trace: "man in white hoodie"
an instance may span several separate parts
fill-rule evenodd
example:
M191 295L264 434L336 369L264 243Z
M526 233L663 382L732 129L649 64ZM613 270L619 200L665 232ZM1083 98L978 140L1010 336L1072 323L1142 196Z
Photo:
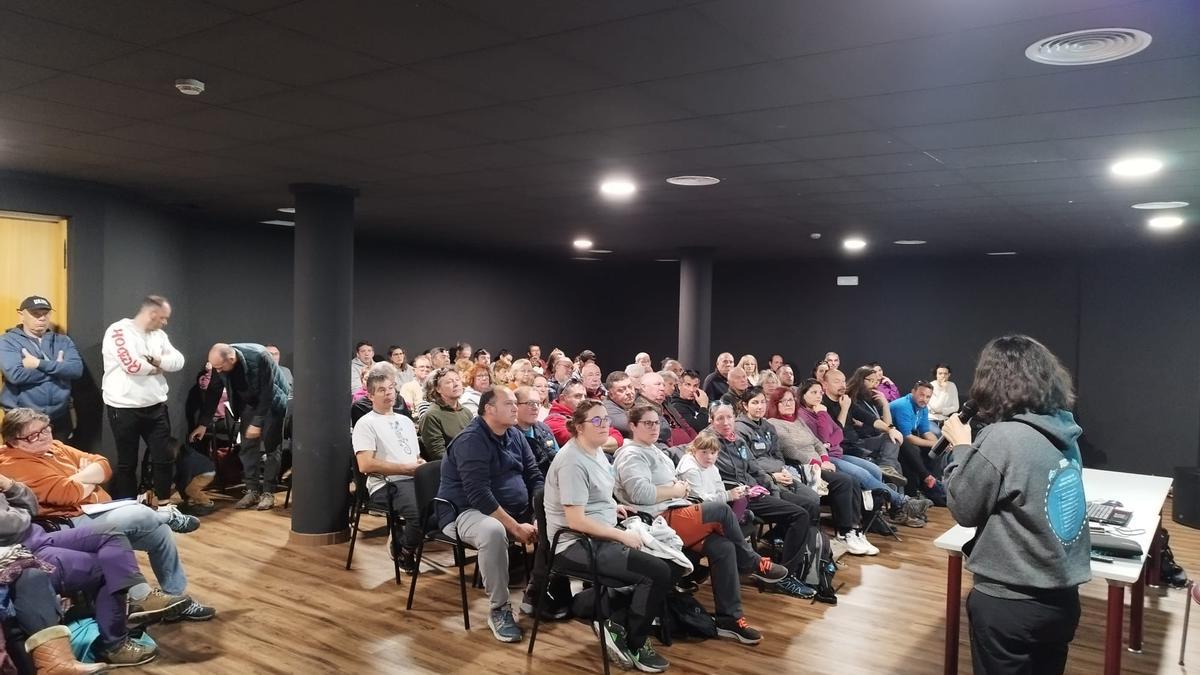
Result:
M171 494L174 470L170 423L167 407L168 385L162 373L179 371L184 365L184 356L172 346L164 329L171 315L171 307L166 298L156 295L147 295L134 318L117 321L106 329L102 347L104 366L102 389L107 415L117 448L117 467L110 484L110 492L115 499L134 497L138 492L137 468L140 463L140 442L144 440L151 457L154 501L166 503Z

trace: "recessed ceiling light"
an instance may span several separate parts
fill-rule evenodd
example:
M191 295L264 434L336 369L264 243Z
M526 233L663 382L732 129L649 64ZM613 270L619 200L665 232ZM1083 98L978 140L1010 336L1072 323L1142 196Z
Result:
M895 240L893 244L902 245L922 245L928 242L925 240L905 239L907 240Z
M999 252L989 252L985 255L992 256L1014 256L1018 253L1014 251L1001 251Z
M814 232L809 235L811 240L818 240L822 237L821 233Z
M1153 38L1144 31L1126 28L1102 28L1075 31L1056 35L1036 41L1025 50L1026 57L1036 62L1050 65L1065 66L1085 65L1109 62L1133 55L1143 50L1151 44Z
M665 258L658 258L660 259L655 259L656 262L679 262L679 259Z
M1159 171L1162 167L1162 161L1148 157L1136 157L1118 161L1110 166L1110 170L1115 175L1126 177L1137 177L1150 175Z
M573 245L576 249L580 249L584 250L592 248L593 243L590 239L584 238L578 238L573 241Z
M277 211L284 213L295 214L295 207L282 207L277 209Z
M843 247L848 250L853 251L858 251L863 249L867 246L867 242L860 238L850 238L843 241Z
M667 178L666 182L674 185L685 186L707 186L714 185L720 182L720 179L709 176L678 176Z
M1161 231L1173 230L1178 228L1184 224L1184 218L1177 216L1157 216L1148 220L1147 223L1151 229Z
M614 252L611 250L599 249L591 249L588 254L610 254Z
M571 260L584 261L599 261L601 258L580 256L578 257L572 257Z
M276 225L294 227L295 224L294 221L290 221L278 219L273 219L269 220L258 221L263 224Z
M1188 206L1190 204L1185 201L1160 201L1158 202L1148 202L1133 204L1132 208L1136 209L1149 210L1163 209L1180 208Z
M630 196L636 192L636 186L631 180L622 178L606 179L600 186L600 191L607 196L612 197L626 197Z

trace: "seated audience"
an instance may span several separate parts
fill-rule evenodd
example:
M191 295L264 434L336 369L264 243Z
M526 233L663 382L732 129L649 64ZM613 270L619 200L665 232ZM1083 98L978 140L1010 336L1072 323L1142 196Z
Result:
M919 379L914 385L910 393L893 401L889 405L892 421L895 427L904 437L900 456L913 455L920 458L925 466L929 466L935 462L928 458L928 452L939 439L932 431L929 416L928 403L933 391L932 384ZM941 466L937 466L933 472L935 479L941 476ZM926 485L927 489L935 486Z
M525 358L529 360L536 373L540 375L548 375L547 362L541 358L541 349L539 345L535 344L530 344L527 348L527 352Z
M478 414L479 401L482 394L492 388L492 377L490 369L486 366L473 365L467 373L465 380L468 384L459 402L465 408L474 416Z
M294 376L291 370L281 363L281 352L277 345L271 344L266 344L265 347L268 353L276 363L279 370L290 392L294 390Z
M839 370L830 368L825 374L822 403L827 409L830 416L843 430L842 446L845 454L868 459L880 467L886 481L893 482L902 487L907 484L899 459L899 446L903 438L876 414L870 412L880 405L879 401L873 401L870 410L856 404L856 400L847 392L847 384L844 374ZM869 392L869 396L881 398L872 388L860 383L858 391ZM873 373L868 369L859 369L860 381Z
M780 354L775 353L770 356L768 363L769 370L774 373L778 373L779 368L783 366L785 362L784 357Z
M431 361L431 370L435 370L450 367L452 363L448 350L443 347L435 347L430 350L429 354Z
M427 380L432 371L430 358L426 356L419 356L413 363L413 380L401 386L399 393L406 403L408 408L415 410L416 406L424 400L424 388Z
M884 397L889 403L900 397L899 389L895 383L884 374L882 366L877 362L871 362L866 365L874 370L875 374L880 378L880 383L875 389L885 396Z
M833 370L840 369L840 357L837 352L830 351L826 353L824 360L827 364L829 369Z
M359 341L355 347L355 354L350 363L351 372L350 385L350 392L358 390L362 383L362 378L361 371L373 365L374 361L374 350L372 345L366 341Z
M906 490L911 494L915 494L919 485L930 491L936 487L936 479L926 467L922 455L912 443L906 444L904 434L896 428L891 416L891 410L884 397L876 388L881 378L872 368L864 366L857 369L847 383L847 392L853 402L851 409L851 417L862 426L857 427L859 436L865 441L883 435L887 435L889 443L897 445L897 458L906 479Z
M762 370L758 376L758 386L762 387L768 399L782 386L777 373L771 370Z
M936 365L933 371L933 392L928 405L930 421L937 427L950 416L958 412L960 404L957 386L950 379L952 372L949 366L945 363Z
M672 426L664 410L664 404L666 400L666 390L662 377L657 373L651 372L642 377L642 390L635 400L634 405L651 407L660 423L659 432L656 442L660 448L665 449L671 445L672 431Z
M401 387L411 381L415 380L415 369L406 362L406 350L400 346L393 345L388 348L388 357L396 372L396 381L397 387Z
M600 367L593 361L588 362L581 367L579 380L582 382L585 388L586 398L603 399L607 396L608 392L601 380L601 372Z
M549 400L553 401L557 399L559 393L566 384L573 380L573 365L570 359L562 355L551 355L550 363L551 365L551 371L548 378L549 390Z
M419 427L424 456L427 461L442 459L447 446L466 426L471 420L472 414L459 403L463 392L461 380L457 372L443 367L431 375L426 384L426 399L430 405L427 413L420 418Z
M785 390L774 405L783 419L787 419L791 410L797 410L796 417L810 433L809 438L793 437L792 441L781 431L781 443L787 456L790 445L811 463L819 463L824 470L831 464L839 472L853 476L864 489L882 493L889 503L889 519L893 522L911 527L924 527L926 520L926 511L931 502L921 499L911 498L883 481L883 474L878 466L863 458L844 453L842 446L843 430L833 419L822 402L824 394L821 386L814 378L801 383L799 405L793 392Z
M134 549L147 552L154 574L164 591L171 595L186 595L187 578L173 539L173 532L191 532L199 527L199 519L181 513L175 506L166 505L153 509L139 502L89 515L80 508L86 504L100 504L112 501L107 492L100 486L111 478L112 472L107 459L101 455L84 453L52 439L48 416L28 409L19 408L6 412L0 427L0 433L6 444L0 447L0 473L27 486L38 499L39 515L68 517L76 526L111 530L125 535ZM200 621L211 619L217 612L193 600L177 615L182 619Z
M490 365L492 372L493 382L495 386L508 386L512 380L512 367L504 361L500 360Z
M584 388L581 382L570 382L562 389L545 420L546 425L551 429L556 441L561 446L565 445L570 439L569 421L576 407L585 399ZM605 452L611 454L624 442L624 438L610 423L608 427L609 439L603 443L602 448Z
M510 389L514 389L519 386L532 386L534 379L537 375L533 368L531 362L527 359L522 358L514 361L511 370L511 378L508 384Z
M694 370L685 370L681 377L678 395L671 397L668 401L667 405L680 419L698 433L709 426L708 403L708 398L705 392L700 387L700 380L699 373Z
M532 387L538 404L537 418L539 422L544 421L548 414L552 403L549 395L550 391L549 384L546 376L539 374L534 379Z
M457 537L478 550L477 564L490 605L488 624L498 642L519 642L523 636L512 611L509 596L509 540L529 545L536 543L537 527L532 521L531 495L543 487L543 475L529 446L516 428L518 415L516 397L508 388L496 387L484 393L480 400L480 414L449 444L442 462L438 496L453 504L457 511L437 503L438 524L447 536Z
M494 359L494 363L499 364L504 364L510 368L513 365L514 359L513 355L506 349L501 349L498 353L496 359Z
M370 370L370 367L359 370L360 383L358 388L352 392L352 402L356 402L368 397L368 392L366 386L366 380Z
M471 358L475 365L480 365L486 367L491 366L491 357L489 352L485 349L480 348L474 352Z
M536 389L524 386L516 388L515 393L517 407L517 428L525 438L538 464L538 467L544 474L560 447L554 436L553 431L537 417L542 409Z
M190 600L185 596L170 595L151 588L142 575L127 536L113 531L84 527L47 531L31 520L38 512L37 499L27 486L0 474L0 544L6 548L4 559L7 596L11 601L12 572L30 568L46 572L55 591L66 599L83 593L92 605L99 632L99 644L94 646L101 659L112 667L140 665L154 660L158 650L131 640L129 626L139 627L178 613ZM50 606L37 613L45 618L26 628L34 647L31 651L39 672L46 675L100 672L102 668L77 664L68 644L57 661L49 658L55 647L45 649L39 643L62 632L38 633L58 623L58 606Z
M422 535L419 519L419 509L412 480L416 468L425 462L420 456L420 448L414 424L409 417L394 412L394 406L398 397L389 364L381 364L385 369L371 368L367 381L372 409L361 417L354 425L352 436L352 449L359 472L366 475L366 486L370 496L370 502L385 509L389 506L405 520L401 542L394 542L389 531L388 545L390 556L399 559L402 569L409 573L415 570L415 551Z
M642 378L648 371L639 364L629 364L624 371L629 378L635 392L636 393L640 393L641 389L641 382Z
M651 359L649 354L645 352L640 352L635 356L634 363L642 367L644 372L651 372L654 370Z
M609 416L611 428L619 432L627 439L631 436L627 415L628 411L633 407L637 394L629 377L624 371L612 371L606 381L607 396L604 401L604 405Z
M352 427L358 422L361 417L372 410L374 406L370 396L351 403L351 417ZM392 412L413 419L414 413L408 407L403 397L398 394L393 401ZM393 378L396 371L390 362L382 362L374 365L368 371L368 377L372 374L385 374Z
M730 371L734 366L734 360L732 354L723 351L716 359L714 371L705 378L702 389L710 401L718 401L728 390L728 384L727 377Z
M665 358L662 363L662 370L673 372L677 377L681 377L684 371L682 364L677 360L673 358Z
M818 592L804 583L795 575L802 570L804 551L812 519L809 511L797 502L803 499L790 493L782 493L770 475L758 465L745 440L736 434L734 408L727 403L721 401L713 404L710 413L711 427L700 435L710 433L719 440L721 447L715 464L724 483L747 489L741 494L749 498L747 503L755 516L772 525L771 538L784 541L781 562L789 570L789 575L773 587L782 593L811 600Z
M830 368L829 363L824 360L817 362L814 366L812 372L812 378L820 382L824 381L825 374Z
M761 387L750 387L742 396L739 402L736 426L738 435L743 439L760 468L768 473L784 498L805 508L809 513L813 527L819 527L821 497L805 481L809 478L786 460L781 449L777 429L766 417L768 404ZM861 488L853 478L830 470L827 475L821 474L828 487L827 501L831 508L838 541L855 555L876 555L879 551L870 544L860 530L861 510Z
M749 378L742 368L731 368L727 378L727 389L721 400L728 403L736 409L741 397L751 386Z
M736 366L740 370L744 371L751 386L758 386L759 369L756 358L750 354L746 354L741 357Z
M618 450L615 456L615 496L618 502L640 512L653 516L661 515L682 540L684 546L698 556L707 556L712 578L718 636L735 639L745 644L758 644L762 635L747 624L741 602L739 574L750 574L764 583L776 583L788 575L787 570L754 552L743 535L733 510L723 501L710 501L694 504L686 499L691 490L688 482L675 479L675 468L669 457L656 446L661 418L651 406L637 405L628 413L634 436Z
M665 600L672 587L673 571L666 561L642 551L642 540L639 534L615 526L630 513L613 499L614 480L610 463L601 447L610 439L609 419L603 404L595 399L582 402L574 410L568 423L570 438L552 462L545 482L544 503L548 537L551 542L561 529L568 528L593 538L590 548L579 544L575 535L566 532L558 540L556 563L564 569L583 574L590 573L593 554L603 582L613 587L632 587L632 593L611 594L609 618L599 622L599 628L604 631L610 655L622 668L661 673L669 667L669 662L654 650L649 640L652 624L662 611Z
M793 367L788 364L784 364L777 372L780 381L780 385L786 387L791 387L795 386L795 375Z
M674 372L665 369L658 372L658 375L662 378L667 399L677 394L679 378Z
M473 353L473 348L469 343L464 341L457 344L451 351L451 357L454 362L456 362L461 359L465 359L470 360Z

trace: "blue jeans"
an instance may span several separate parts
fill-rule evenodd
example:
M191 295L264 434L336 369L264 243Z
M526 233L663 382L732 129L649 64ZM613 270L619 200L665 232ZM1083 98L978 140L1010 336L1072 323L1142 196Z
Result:
M848 455L838 458L829 458L839 472L845 473L857 479L864 489L872 491L879 490L885 490L889 501L895 508L904 504L907 500L905 496L899 493L890 485L882 482L882 473L879 467L868 460Z
M91 527L101 529L106 527L126 535L133 549L146 552L156 577L163 591L173 595L186 594L187 579L173 539L174 534L166 523L168 516L142 504L135 504L118 508L94 515L83 514L72 519L76 524L91 523Z

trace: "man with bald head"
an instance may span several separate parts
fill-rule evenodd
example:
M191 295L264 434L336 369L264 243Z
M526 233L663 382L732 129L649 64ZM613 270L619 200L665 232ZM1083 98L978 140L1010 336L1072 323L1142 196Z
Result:
M707 376L703 384L703 390L711 402L718 400L728 391L728 383L727 378L734 365L734 356L728 352L722 352L717 358L714 371Z
M273 358L263 345L252 343L217 343L209 350L208 361L215 377L220 377L222 386L208 386L198 422L188 438L193 441L203 438L219 402L222 389L227 392L233 409L240 412L242 444L240 454L247 493L234 505L240 509L254 508L268 510L274 507L274 493L280 467L281 425L290 391ZM266 462L261 461L265 452Z
M667 396L666 386L662 377L659 373L649 372L642 377L642 389L634 403L634 407L641 405L649 406L658 413L660 429L657 443L664 449L670 445L671 440L672 428L664 407Z
M739 397L750 387L749 375L741 368L730 368L727 378L727 390L720 400L727 401L736 411Z

